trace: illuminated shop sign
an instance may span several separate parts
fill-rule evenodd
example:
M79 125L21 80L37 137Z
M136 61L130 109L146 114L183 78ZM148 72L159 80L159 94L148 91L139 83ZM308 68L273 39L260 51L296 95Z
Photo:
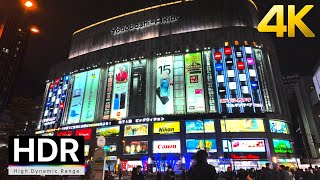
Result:
M263 120L261 119L244 119L236 120L238 119L233 120L229 120L229 119L227 120L220 120L222 133L223 132L265 132Z
M141 29L147 27L154 26L162 24L165 24L172 23L178 20L179 18L178 16L172 15L170 16L160 17L153 19L151 19L135 23L128 25L116 27L111 29L111 34L114 35L122 33L129 31Z
M289 134L288 129L287 123L277 120L269 120L270 130L271 132L276 133Z
M120 126L106 126L108 127L97 128L96 131L96 137L101 136L107 137L118 136L120 131Z
M86 140L90 140L91 138L92 129L83 129L81 130L76 130L76 136L84 136L85 141Z
M180 153L181 151L181 147L180 140L169 140L165 141L154 141L153 144L153 153Z
M124 150L124 154L132 155L137 154L147 154L148 152L148 141L135 141L127 142L126 140L124 147L125 145Z
M273 139L273 141L274 149L275 153L293 153L293 151L289 140L283 140L277 139Z
M72 131L59 131L61 132L57 132L56 135L59 136L72 136L73 132L72 134Z
M208 99L208 105L209 113L215 113L217 112L215 98L215 93L216 95L214 88L214 84L213 80L214 80L212 69L212 64L211 62L213 61L212 56L212 51L204 51L203 54L203 61L205 65L204 67L206 67L206 81L208 93L207 94L208 98L205 99Z
M138 124L136 125L126 125L124 129L124 134L125 138L127 136L137 136L148 135L148 124Z
M110 118L111 102L112 96L113 84L114 70L114 66L110 66L108 69L107 75L106 79L107 78L106 92L105 99L105 105L103 115L103 120L109 120Z
M232 140L232 144L231 145L229 140L223 140L223 151L226 152L264 152L266 151L265 147L265 143L263 139L259 140Z
M245 155L241 155L231 154L231 158L235 160L256 160L260 159L260 156L251 154Z
M42 136L54 136L54 134L55 133L52 132L48 133L42 134Z
M205 128L205 130L206 133L211 133L215 132L214 120L187 120L186 122L185 120L186 129L186 133L203 133Z
M179 133L180 131L180 122L155 122L154 124L154 128L153 130L154 134L164 134Z
M84 148L84 156L88 156L89 154L90 145L85 145Z
M202 140L191 139L187 139L186 142L187 152L190 153L196 153L198 150L203 149L207 151L208 152L217 152L216 140L214 139L206 139L205 142L202 138Z
M53 118L42 119L42 124L45 126L53 124L56 122L56 117L51 117Z

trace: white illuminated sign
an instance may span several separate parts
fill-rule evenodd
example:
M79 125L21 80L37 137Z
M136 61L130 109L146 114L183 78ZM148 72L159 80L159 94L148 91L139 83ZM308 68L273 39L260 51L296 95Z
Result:
M153 144L153 153L180 153L181 151L181 149L180 140L172 140L168 141L154 141Z

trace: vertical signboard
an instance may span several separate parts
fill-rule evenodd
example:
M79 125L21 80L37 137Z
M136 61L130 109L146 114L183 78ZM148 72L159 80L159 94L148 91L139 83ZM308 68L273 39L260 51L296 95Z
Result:
M201 53L193 53L191 54L186 54L185 57L185 65L186 87L187 109L187 113L199 113L205 112L204 91L203 85L202 70Z
M115 65L114 76L114 82L112 104L111 115L111 119L114 119L119 120L119 119L127 117L128 113L129 88L130 80L130 72L131 68L129 62L125 63L123 63Z
M265 111L268 112L272 112L273 110L272 111L271 99L269 95L269 89L267 85L266 78L264 70L264 61L263 54L261 49L254 49L254 55L256 62L257 70L259 74L260 84L261 85L264 102Z
M68 124L72 124L79 123L80 119L82 106L83 102L83 98L85 89L85 85L87 76L87 72L83 72L75 75L75 80L73 89L71 102L69 110L68 120Z
M217 112L216 108L215 99L215 95L213 79L212 64L211 65L212 60L212 56L211 55L212 51L204 51L203 53L204 61L206 69L206 78L208 93L208 109L209 113L213 113Z
M170 114L174 114L173 101L173 57L171 56L165 56L167 57L163 57L157 58L157 66L156 93L156 114L159 115Z
M96 108L97 93L99 85L100 75L100 70L102 69L93 69L95 70L88 71L87 76L85 92L83 103L81 118L80 122L90 122L94 121L95 110Z
M107 120L110 119L111 102L112 96L113 82L114 70L114 66L110 66L108 69L107 76L107 84L106 88L105 103L103 116L103 120Z
M67 90L64 92L66 96L65 98L64 107L64 111L62 115L62 118L60 124L64 126L65 125L67 124L67 120L69 115L68 113L71 106L71 101L73 92L73 88L75 79L75 76L73 75L71 76L70 74L69 78L70 78Z
M130 102L135 102L129 104L129 115L130 117L135 116L144 116L145 114L145 107L146 91L145 93L146 85L146 60L144 59L140 59L142 60L137 60L132 62L132 70L131 85L130 98Z
M174 57L174 99L174 114L185 114L186 105L185 102L185 87L184 68L184 60L183 55L177 55L175 56Z

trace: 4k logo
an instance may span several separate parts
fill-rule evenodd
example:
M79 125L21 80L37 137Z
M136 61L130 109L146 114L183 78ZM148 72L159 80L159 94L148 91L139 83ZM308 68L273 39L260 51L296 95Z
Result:
M306 5L297 13L295 13L295 5L288 5L288 26L284 25L284 5L274 5L261 21L258 26L258 31L261 32L275 32L277 37L284 37L284 33L286 32L288 33L288 37L295 37L295 27L298 27L300 31L304 34L305 37L311 38L315 37L315 35L308 26L304 23L302 19L314 6L315 5ZM276 14L276 25L270 25L268 24L270 21Z

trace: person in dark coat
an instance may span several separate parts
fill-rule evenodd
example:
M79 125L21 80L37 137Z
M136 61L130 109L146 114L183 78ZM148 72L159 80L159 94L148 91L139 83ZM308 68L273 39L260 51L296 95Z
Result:
M264 168L262 168L261 175L261 180L276 180L275 177L275 175L273 171L270 167L270 163L266 163L266 167Z
M167 171L166 172L164 176L164 180L175 180L175 172L173 171L171 166L169 166Z
M161 178L162 176L160 171L158 171L157 174L157 180L161 180Z
M188 175L188 180L217 180L217 176L215 168L211 165L207 163L208 153L204 150L200 150L196 153L195 158L196 156L196 163L191 167L189 172Z

